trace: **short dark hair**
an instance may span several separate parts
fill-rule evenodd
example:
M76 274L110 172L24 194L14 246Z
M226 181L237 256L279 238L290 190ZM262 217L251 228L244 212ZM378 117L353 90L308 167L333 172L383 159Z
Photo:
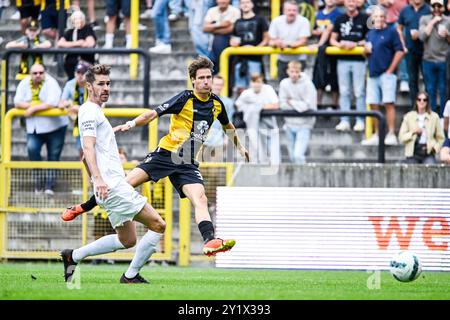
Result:
M111 68L110 66L103 64L96 64L91 66L90 66L88 70L85 75L86 79L87 82L92 84L95 80L95 76L98 75L107 75L109 76Z
M214 65L212 61L208 58L204 56L199 56L191 62L188 68L189 75L190 79L195 79L196 77L197 71L200 69L210 69L212 73Z

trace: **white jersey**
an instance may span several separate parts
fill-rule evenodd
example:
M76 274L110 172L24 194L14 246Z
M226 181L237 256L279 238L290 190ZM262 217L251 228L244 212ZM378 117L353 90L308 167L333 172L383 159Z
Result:
M109 187L112 188L116 186L119 182L125 178L124 171L120 159L117 145L114 133L112 127L99 106L93 102L87 101L80 108L78 114L78 122L79 126L81 143L84 148L83 137L96 137L95 149L97 164L102 178Z

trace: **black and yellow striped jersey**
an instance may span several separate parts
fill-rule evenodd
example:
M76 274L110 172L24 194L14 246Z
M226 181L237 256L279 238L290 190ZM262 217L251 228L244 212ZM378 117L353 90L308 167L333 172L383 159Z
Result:
M41 0L16 0L16 5L18 8L23 7L36 6L40 6L41 4Z
M46 7L55 6L56 10L58 10L60 9L60 5L63 0L41 0L41 10L44 10ZM66 10L70 8L70 0L64 0L64 9L66 9Z
M218 119L222 125L227 125L229 121L224 105L218 96L211 93L207 100L203 100L199 97L191 90L185 90L159 106L155 110L159 117L166 114L172 114L171 119L169 133L160 140L159 147L184 156L190 155L193 160L207 137L210 128L213 122Z

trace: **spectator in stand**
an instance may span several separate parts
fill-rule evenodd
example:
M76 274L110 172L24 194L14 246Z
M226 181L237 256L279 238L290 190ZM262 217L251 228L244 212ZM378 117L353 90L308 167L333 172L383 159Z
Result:
M207 139L204 143L204 147L202 155L203 157L202 161L222 162L226 162L226 153L228 142L228 140L225 136L225 134L219 121L216 120L212 125L209 132ZM224 81L221 75L218 74L214 76L212 84L212 93L219 96L225 107L228 116L230 120L233 118L234 111L234 101L226 96L221 96L221 92L224 85Z
M322 104L323 91L330 85L332 100L332 104L334 108L338 108L339 90L337 75L337 62L336 57L327 55L325 51L329 44L330 36L337 18L343 14L336 8L336 0L325 0L325 7L317 13L315 21L315 27L312 33L312 35L318 38L318 43L310 46L312 49L318 48L318 52L314 66L313 75L313 82L317 89L318 105Z
M397 145L397 140L395 132L395 109L397 78L395 72L400 62L404 55L404 49L398 32L394 26L388 26L386 22L386 12L382 6L378 6L373 11L371 17L372 24L374 28L368 32L365 47L365 53L368 57L369 69L369 76L367 86L367 103L370 104L372 110L379 110L381 104L385 105L388 131L384 141L386 145ZM378 145L379 140L378 131L378 120L374 119L375 134L368 139L362 141L362 145Z
M264 109L279 109L279 99L273 87L264 83L262 74L253 74L251 77L250 88L243 91L236 101L235 104L238 110L243 112L243 118L247 126L247 131L249 142L249 153L253 155L250 160L253 162L268 162L267 155L270 155L270 160L271 164L279 164L280 160L280 152L278 128L275 117L263 118L260 122L260 112Z
M115 31L116 31L118 15L120 10L124 17L124 23L126 34L126 48L131 48L131 40L130 17L130 0L106 0L106 14L108 18L106 26L105 41L103 48L108 49L113 48L114 44Z
M283 15L276 18L270 23L269 30L269 45L273 47L282 49L293 48L297 48L306 44L308 39L311 35L309 22L306 18L299 15L299 9L295 0L286 0L283 4ZM306 55L293 55L279 54L277 64L278 72L278 82L287 77L286 69L289 62L294 60L301 61L302 65L302 70L306 69Z
M172 52L170 28L168 16L168 6L169 0L155 0L153 5L152 12L152 17L154 21L155 27L155 46L149 49L149 53L162 54L169 54Z
M380 0L379 3L381 5L385 8L387 13L386 22L389 26L393 26L397 27L397 23L401 10L408 5L408 0ZM406 93L409 92L409 86L408 81L409 81L407 68L407 64L406 59L402 59L399 66L399 78L400 84L399 88L400 92ZM403 36L400 31L400 38L405 48Z
M34 64L30 70L30 75L21 81L18 85L14 99L15 108L25 109L26 126L27 136L27 148L30 161L42 161L41 152L43 144L46 144L48 161L59 161L61 153L63 148L68 121L67 116L52 117L50 116L34 116L35 113L57 107L61 93L61 90L56 80L48 74L46 74L44 66L40 64ZM35 184L35 192L38 194L44 190L46 195L53 196L56 176L56 170L48 170L45 179L42 175L38 175L43 171L38 172L34 171Z
M440 154L440 160L446 164L450 164L450 138L446 138L442 148L441 147Z
M203 31L204 20L206 13L210 7L211 0L190 0L189 6L188 19L190 35L194 45L197 54L201 56L210 57L209 46L209 42L210 34Z
M79 151L80 159L82 158L82 150L79 132L78 123L78 112L79 108L87 99L87 94L85 74L87 71L90 65L84 62L80 62L75 69L75 78L67 81L62 93L60 101L58 105L60 109L67 109L69 117L74 121L73 132L73 137L75 137L77 150Z
M41 0L20 0L16 1L16 6L18 10L20 13L20 20L21 30L22 34L26 34L25 32L30 20L38 20L41 8Z
M418 94L413 111L408 112L403 119L399 134L399 139L401 143L405 144L405 149L406 163L415 164L433 164L437 163L436 156L439 152L445 138L438 114L431 111L429 98L426 93L422 92Z
M280 82L279 95L281 109L292 110L302 113L309 110L317 110L317 92L313 83L305 73L301 72L301 64L297 61L292 61L288 64L287 73L289 77L284 79ZM286 117L285 122L284 129L288 137L291 162L297 164L304 164L306 160L305 156L311 135L311 131L315 122L315 117L300 117L296 118Z
M51 47L51 42L47 40L44 36L40 34L39 24L37 20L30 20L30 21L25 31L26 35L19 38L19 39L8 42L5 47L7 49L13 48L24 49L28 49L39 48L46 49ZM15 79L17 80L21 80L29 76L29 71L30 66L36 63L43 64L43 58L42 54L36 54L22 53L18 72Z
M86 24L86 19L84 13L81 11L76 11L69 17L73 28L66 31L64 35L57 41L57 47L64 48L94 48L96 45L96 38L95 33L89 24ZM95 54L89 54L82 55L76 54L67 54L64 65L65 71L69 80L74 79L74 71L80 59L92 64L95 62Z
M450 17L443 15L445 9L443 0L431 0L432 14L424 16L420 19L419 38L424 42L423 69L424 79L426 90L430 97L430 102L432 110L438 113L441 118L443 117L444 105L446 101L446 60L447 52L450 47ZM439 111L437 111L437 92L439 89L440 104Z
M231 35L233 31L234 24L241 16L240 10L230 5L230 0L217 0L217 6L213 7L208 10L204 20L204 26L203 31L212 34L213 36L212 44L210 52L210 57L214 64L214 74L218 73L220 69L220 55L224 49L229 46Z
M338 55L337 70L340 98L340 106L344 112L351 109L351 93L353 92L356 99L356 111L366 111L365 98L365 88L366 66L365 57L357 55ZM345 50L353 49L357 46L363 46L365 43L365 38L368 31L368 15L359 12L356 4L356 0L345 0L345 4L347 12L336 19L330 39L330 44ZM341 131L350 131L350 121L348 117L342 117L340 123L336 126L336 130ZM360 132L365 129L364 117L358 117L353 128L354 131Z
M446 65L446 75L447 93L447 100L450 100L450 47L448 51L447 50Z
M252 0L241 0L240 6L242 17L235 22L233 32L230 41L230 46L234 47L243 46L265 46L269 43L268 24L264 17L258 16L253 12L254 5ZM238 56L236 61L234 78L235 88L238 96L244 89L248 88L250 80L250 75L256 73L263 74L263 65L262 56L258 55L252 56L248 55Z
M62 3L64 10L64 16L62 22L65 30L66 25L67 15L67 11L70 7L70 0L41 0L41 19L42 31L45 36L49 39L57 41L59 21L59 10Z
M168 16L168 20L171 21L175 21L183 17L188 10L187 6L189 1L183 0L169 0L168 4L169 10L170 8L170 13Z
M443 117L444 115L444 120L443 124L444 128L444 132L446 136L446 137L450 137L450 129L449 125L450 113L450 98L446 103L444 110Z
M423 45L419 38L419 21L422 16L430 14L430 7L425 2L425 0L410 0L410 4L402 9L400 13L397 26L399 33L403 35L404 42L406 49L406 59L409 83L409 93L412 107L415 103L415 100L419 90L419 71L423 74L422 66L423 50Z
M94 0L87 0L86 2L89 21L89 25L91 26L92 30L100 30L101 28L96 21L95 10L95 4ZM74 11L81 11L80 7L79 0L77 1L73 1L73 5Z

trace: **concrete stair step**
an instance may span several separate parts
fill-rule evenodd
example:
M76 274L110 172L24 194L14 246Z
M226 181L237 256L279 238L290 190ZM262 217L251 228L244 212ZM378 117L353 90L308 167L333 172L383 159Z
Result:
M327 158L335 160L342 160L347 159L356 162L360 161L360 160L377 159L378 155L378 146L363 146L360 144L350 144L328 145L321 144L323 145L310 145L308 149L307 157L316 158ZM387 159L392 160L396 160L404 158L404 147L401 145L397 146L387 146L385 154Z

